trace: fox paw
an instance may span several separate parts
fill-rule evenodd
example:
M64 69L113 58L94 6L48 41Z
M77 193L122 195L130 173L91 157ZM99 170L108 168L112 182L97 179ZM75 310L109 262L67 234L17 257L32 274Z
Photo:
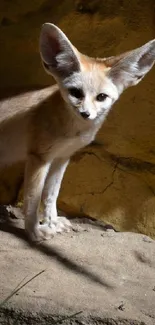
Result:
M58 233L67 232L69 232L71 230L72 226L70 222L67 218L63 217L58 217L54 220L50 221L49 225L48 223L47 223L40 225L39 226L39 230L43 233L46 238L49 238L53 236Z
M52 237L57 233L68 232L72 229L72 226L70 222L67 218L63 217L57 217L56 219L51 221L50 223L40 224L34 227L28 227L30 226L26 225L26 231L28 235L28 236L32 242L39 242L50 239Z

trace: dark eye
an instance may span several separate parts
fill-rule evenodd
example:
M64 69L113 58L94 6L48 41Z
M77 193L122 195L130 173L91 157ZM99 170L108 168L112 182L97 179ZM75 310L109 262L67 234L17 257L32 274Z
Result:
M75 88L71 88L67 91L69 91L70 95L78 99L82 99L84 97L84 93L83 93L82 89Z
M104 101L108 96L106 94L102 93L101 92L98 96L97 94L96 100L102 102L100 101Z

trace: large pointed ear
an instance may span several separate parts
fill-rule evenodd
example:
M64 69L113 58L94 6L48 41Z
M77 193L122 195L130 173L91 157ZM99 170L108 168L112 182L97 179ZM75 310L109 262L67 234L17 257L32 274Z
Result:
M42 27L40 36L40 40L39 44L40 48L40 53L44 68L45 68L46 72L51 74L55 77L62 78L68 77L71 74L80 70L80 66L76 52L76 50L68 39L62 31L56 26L50 23L45 23Z
M135 84L139 83L146 74L152 67L155 62L155 39L154 39L141 47L129 52L123 53L122 55L105 59L105 64L110 68L108 74L108 76L112 79L113 83L117 86L118 90L121 92L126 88L130 86L137 85Z

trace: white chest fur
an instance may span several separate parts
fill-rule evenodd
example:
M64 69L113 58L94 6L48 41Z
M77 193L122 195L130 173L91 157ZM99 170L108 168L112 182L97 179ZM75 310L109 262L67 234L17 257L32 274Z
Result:
M74 138L68 138L64 137L64 139L58 140L57 141L55 144L55 152L54 154L55 158L69 157L71 156L77 151L86 146L93 141L93 140L95 136L95 132L89 131L85 132L83 132L78 135L73 137Z

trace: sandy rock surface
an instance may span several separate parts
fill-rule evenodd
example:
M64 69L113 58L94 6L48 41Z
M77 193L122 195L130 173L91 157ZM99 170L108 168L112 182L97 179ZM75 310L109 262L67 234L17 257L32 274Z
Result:
M128 233L118 233L111 229L106 229L102 223L98 223L84 219L72 221L74 226L74 231L67 234L59 235L47 242L42 243L35 247L31 247L26 240L23 230L23 220L19 220L13 219L10 225L1 220L0 229L0 245L1 249L0 256L0 297L1 301L7 297L24 278L26 281L39 272L45 271L29 283L10 299L3 307L0 313L0 324L14 324L13 322L16 318L16 325L35 324L50 324L61 317L72 315L81 311L81 313L67 320L64 324L96 324L119 325L155 325L155 241L144 235Z

